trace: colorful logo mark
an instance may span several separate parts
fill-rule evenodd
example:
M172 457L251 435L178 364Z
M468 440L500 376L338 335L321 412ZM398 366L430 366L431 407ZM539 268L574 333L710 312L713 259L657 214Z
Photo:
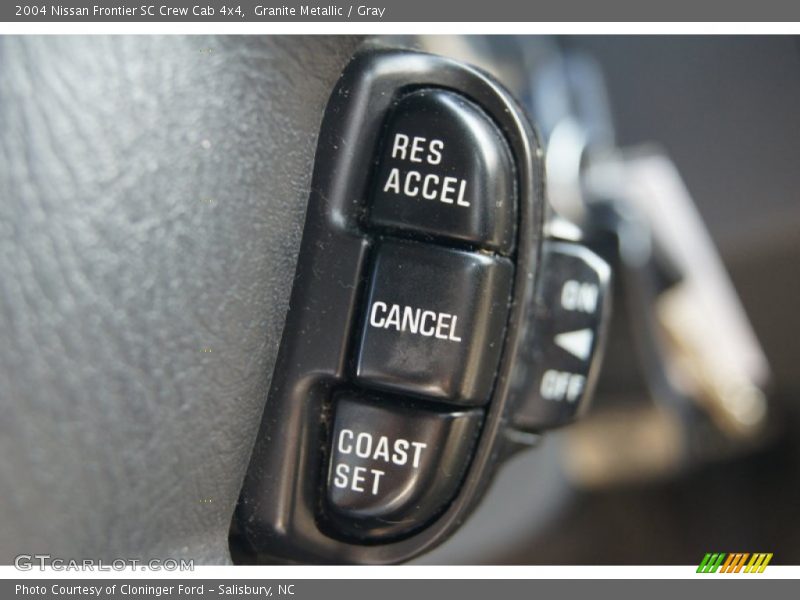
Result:
M696 573L763 573L773 556L773 553L756 553L752 554L746 553L706 553L703 559L697 569Z

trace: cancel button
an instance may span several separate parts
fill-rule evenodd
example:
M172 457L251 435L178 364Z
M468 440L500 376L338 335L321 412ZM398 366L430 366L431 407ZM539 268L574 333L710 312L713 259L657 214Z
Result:
M462 405L480 405L489 401L504 339L513 271L511 262L505 258L402 241L384 241L378 248L362 322L362 333L356 361L356 376L360 383L368 387L415 395Z
M455 411L437 411L421 408L405 401L390 403L375 397L344 392L334 398L335 414L329 456L326 516L338 533L361 540L383 540L406 535L428 524L446 508L459 489L478 435L482 412L477 409Z

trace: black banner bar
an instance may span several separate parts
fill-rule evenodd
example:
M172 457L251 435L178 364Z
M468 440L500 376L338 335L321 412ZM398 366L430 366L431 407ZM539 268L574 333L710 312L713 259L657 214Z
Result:
M800 3L795 0L670 0L666 2L645 2L638 0L370 0L362 3L327 2L318 4L288 0L277 2L262 0L211 0L204 2L181 0L154 2L150 0L63 0L54 2L30 0L13 0L0 3L0 21L7 22L352 22L680 22L773 22L800 21Z
M0 597L36 600L77 600L97 598L104 600L154 599L159 600L190 598L214 599L333 600L349 600L353 598L379 598L383 600L433 599L456 598L463 600L497 598L593 598L615 597L663 600L704 595L732 600L750 600L754 598L793 597L789 590L797 584L792 580L767 579L757 576L721 576L717 574L677 580L415 580L411 579L379 580L338 579L334 580L279 580L105 579L83 580L74 579L4 580L0 584Z

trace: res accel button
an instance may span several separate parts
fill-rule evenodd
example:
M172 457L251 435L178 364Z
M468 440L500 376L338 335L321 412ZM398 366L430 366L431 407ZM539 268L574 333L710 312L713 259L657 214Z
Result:
M509 253L512 248L516 215L515 185L511 157L507 144L495 125L479 108L458 94L442 90L421 90L403 97L390 115L380 150L370 217L372 224L434 237L458 240L503 253Z
M399 403L387 403L377 398L342 392L335 399L335 416L331 442L327 489L327 516L340 533L360 539L382 539L401 536L425 525L445 508L457 491L468 465L481 421L481 411L475 409L456 412L439 412Z
M513 269L510 261L504 258L401 241L384 241L378 249L363 318L363 331L357 357L356 376L360 383L389 391L419 395L463 405L480 405L489 400L502 347L508 311Z

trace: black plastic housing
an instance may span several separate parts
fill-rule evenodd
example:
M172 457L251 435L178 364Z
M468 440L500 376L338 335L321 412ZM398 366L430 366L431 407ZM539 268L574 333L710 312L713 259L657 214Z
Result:
M320 133L305 228L289 310L265 412L237 510L238 528L257 555L299 562L381 564L405 561L443 541L462 523L487 486L502 451L502 432L508 419L510 379L516 368L525 324L532 321L544 209L542 152L537 137L518 105L503 88L479 70L445 58L408 51L370 49L357 55L344 71L329 100ZM330 397L334 389L353 385L352 346L358 338L360 308L369 274L370 249L380 235L365 228L365 218L377 147L387 115L400 96L418 88L442 88L458 92L482 108L497 125L507 141L514 160L518 201L518 219L512 299L500 364L474 456L457 496L437 519L409 537L387 543L367 545L345 541L327 533L323 504L330 417Z

